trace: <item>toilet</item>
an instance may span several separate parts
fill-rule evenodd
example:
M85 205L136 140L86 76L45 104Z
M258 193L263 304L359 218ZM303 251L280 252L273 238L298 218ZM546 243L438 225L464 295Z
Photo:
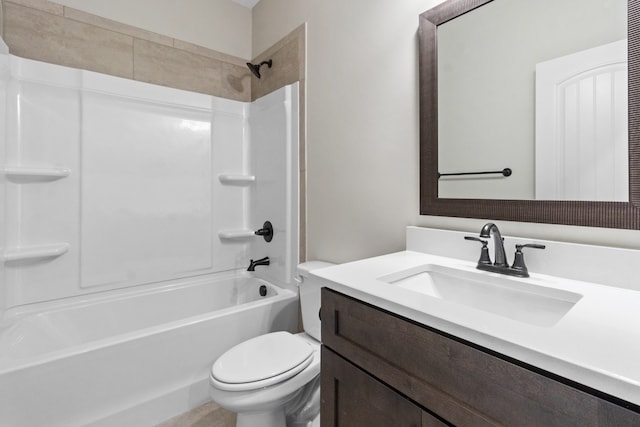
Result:
M304 332L296 334L280 331L258 336L243 342L231 348L215 361L210 374L210 393L212 400L226 409L238 413L236 427L319 427L320 391L320 321L319 316L321 283L309 274L313 270L334 265L320 261L311 261L298 265L300 300Z

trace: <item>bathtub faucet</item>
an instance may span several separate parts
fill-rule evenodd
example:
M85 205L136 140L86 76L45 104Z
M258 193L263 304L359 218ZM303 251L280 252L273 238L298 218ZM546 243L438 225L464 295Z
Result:
M270 263L269 257L265 257L254 261L253 259L250 260L250 264L248 268L247 267L247 271L255 271L255 267L260 265L264 266L268 266Z

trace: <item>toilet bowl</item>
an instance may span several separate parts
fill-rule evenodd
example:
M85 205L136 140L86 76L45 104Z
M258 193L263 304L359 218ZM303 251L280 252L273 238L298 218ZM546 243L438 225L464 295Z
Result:
M212 399L222 407L237 413L237 427L274 427L319 425L320 331L320 320L318 315L320 307L320 283L308 275L311 270L333 265L325 262L313 261L298 265L298 273L300 277L300 293L304 331L295 335L285 331L274 332L256 337L241 343L230 349L217 359L212 367L210 375L210 394Z

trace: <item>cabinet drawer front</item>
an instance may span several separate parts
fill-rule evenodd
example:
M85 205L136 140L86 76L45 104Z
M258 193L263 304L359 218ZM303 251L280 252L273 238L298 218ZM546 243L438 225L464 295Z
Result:
M457 426L543 426L547 427L640 426L639 414L515 364L420 325L325 288L322 295L322 340L324 344L400 392Z

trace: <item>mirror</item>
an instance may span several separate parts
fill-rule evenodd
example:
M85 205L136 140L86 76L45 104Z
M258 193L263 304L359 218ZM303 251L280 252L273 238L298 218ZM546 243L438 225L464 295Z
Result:
M628 130L628 149L618 149L622 156L618 163L629 168L613 166L614 171L623 169L628 176L621 185L618 177L618 196L607 196L601 201L589 192L586 197L571 195L568 202L561 197L535 194L535 189L542 186L536 182L535 166L543 163L535 156L543 150L534 146L533 137L539 133L534 122L547 108L542 106L535 115L533 102L541 97L536 92L536 64L573 54L567 45L550 53L521 41L513 42L513 23L518 29L530 20L531 13L515 8L516 14L509 15L510 25L505 25L506 15L490 15L492 11L520 2L501 0L450 0L420 15L420 40L421 214L621 228L640 229L640 214L638 208L640 186L637 168L638 134L636 130L638 119L634 106L638 104L639 90L632 84L619 92L628 96L628 123L622 123L619 140L625 139ZM501 134L509 109L496 112L486 107L492 103L504 108L504 95L463 101L473 87L490 85L477 81L481 64L486 69L497 68L496 73L508 69L498 80L514 79L515 72L510 68L519 52L509 52L501 63L489 54L465 55L479 62L474 65L452 62L448 59L447 46L456 46L461 49L459 36L450 37L451 29L464 29L478 19L485 21L481 28L486 28L490 19L495 21L491 27L505 27L507 32L498 35L491 43L501 54L500 40L510 40L520 49L536 53L526 69L528 82L524 83L529 101L509 106L512 110L531 110L525 121L529 128L515 130L509 139ZM635 29L640 27L633 17L638 6L632 2L623 5L629 19L621 31L599 22L598 31L590 31L592 46L581 41L573 42L582 51L614 41L626 35L628 26L629 81L633 82L639 71L636 63L638 39ZM510 167L502 157L508 148L493 148L478 142L496 135L514 145L513 139L529 139L528 145L512 150L512 158L523 161ZM528 168L526 190L512 189L496 193L481 190L501 187L500 183L522 177ZM439 178L439 173L501 171L511 167L513 174L508 177L497 174ZM567 17L559 14L562 7L547 7L540 15L557 19L556 26L569 25ZM450 82L452 67L466 72L468 83ZM529 25L540 33L531 39L539 39L541 34L551 33L549 22ZM457 194L447 189L443 182L464 187L472 183L476 186ZM625 0L599 0L598 6L611 9ZM470 164L455 164L459 159L468 159L482 165L481 170L469 170ZM464 136L460 129L490 123L483 129L476 129ZM574 0L566 0L574 14L582 15ZM474 103L481 106L473 112L464 108ZM560 44L555 36L548 44ZM594 15L602 19L604 14L601 10ZM462 141L473 136L475 141ZM460 68L472 68L470 73ZM622 14L618 9L612 16ZM473 153L463 156L458 153ZM472 145L461 146L462 142Z
M498 174L441 176L438 188L440 198L462 198L613 201L628 201L627 142L627 0L495 0L472 11L440 25L438 29L438 151L439 173L450 173L469 171L497 171L507 167L513 172L508 177Z

